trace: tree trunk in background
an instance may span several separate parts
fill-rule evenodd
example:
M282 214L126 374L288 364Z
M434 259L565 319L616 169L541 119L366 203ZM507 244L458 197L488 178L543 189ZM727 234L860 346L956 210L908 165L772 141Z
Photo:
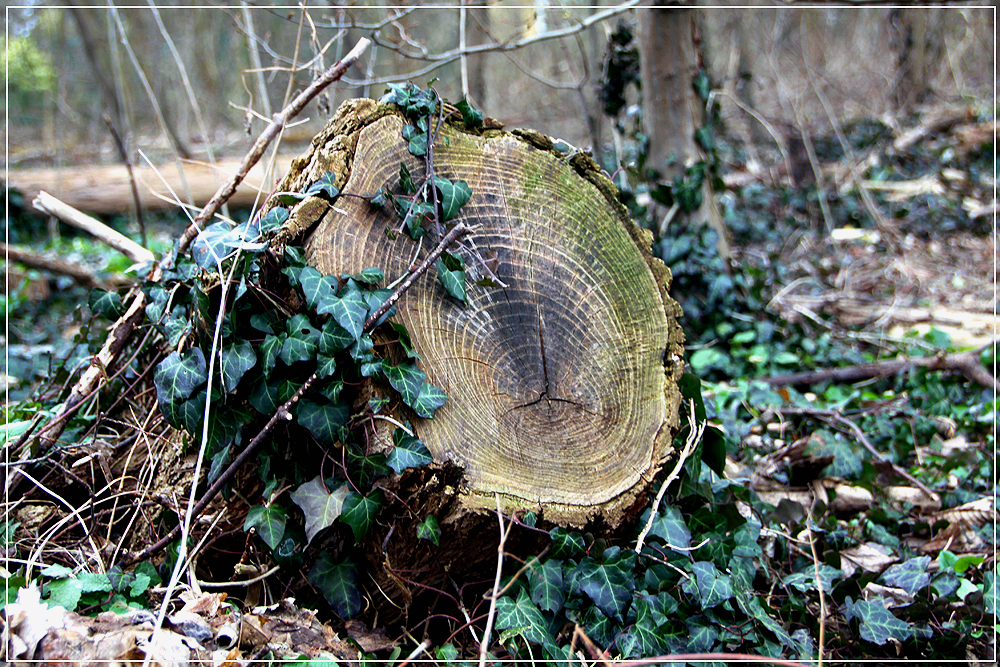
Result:
M695 133L705 122L704 104L694 89L694 80L702 66L700 35L696 21L696 10L685 8L641 8L638 13L638 28L644 124L649 140L647 165L659 171L663 180L671 180L684 175L686 167L707 159L695 138ZM714 201L710 183L707 178L702 191L702 206L687 215L692 221L711 224L719 234L718 249L724 259L728 259L729 251L724 227Z
M891 43L897 55L897 73L893 82L892 101L897 111L904 111L916 104L926 102L933 94L931 80L941 61L941 39L936 34L940 18L937 10L926 8L901 8L890 11L890 19L893 36Z

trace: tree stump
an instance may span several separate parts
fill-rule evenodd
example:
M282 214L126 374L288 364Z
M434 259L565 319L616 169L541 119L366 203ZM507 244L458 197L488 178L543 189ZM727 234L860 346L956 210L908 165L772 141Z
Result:
M407 326L428 381L442 388L450 398L432 420L412 419L415 430L438 462L452 462L465 470L460 505L466 509L495 508L497 495L505 512L529 509L556 523L580 526L597 519L613 528L636 507L648 485L669 454L677 427L683 336L678 325L679 306L668 294L670 271L650 253L651 235L632 224L611 183L585 154L556 150L553 140L531 131L467 130L460 121L445 124L432 152L435 174L468 182L473 194L458 218L474 229L461 250L469 275L466 305L448 296L431 269L400 299L396 319ZM331 208L315 197L303 201L290 217L289 233L308 232L305 248L309 263L325 273L357 272L372 265L383 269L389 281L402 275L434 245L424 240L421 248L405 234L391 234L402 222L392 213L370 204L364 197L397 182L401 161L415 175L424 173L423 162L410 155L401 134L405 121L393 106L362 99L346 102L306 155L294 161L280 190L300 191L330 170L342 194ZM507 287L474 285L484 273L473 251L496 267L495 274Z

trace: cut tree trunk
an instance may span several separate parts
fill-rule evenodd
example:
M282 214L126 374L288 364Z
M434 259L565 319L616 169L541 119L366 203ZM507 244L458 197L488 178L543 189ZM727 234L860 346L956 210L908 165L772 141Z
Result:
M610 181L582 154L556 152L550 138L529 131L467 131L460 122L445 125L433 149L434 174L469 183L473 196L458 218L473 230L457 251L467 266L467 305L448 297L432 269L401 297L395 320L406 324L428 381L442 388L449 398L431 421L404 414L434 457L438 472L408 471L389 497L405 500L392 540L370 559L414 572L443 559L444 546L464 551L462 565L495 560L496 519L482 513L500 506L506 515L531 510L548 523L614 529L646 504L648 487L669 456L678 421L684 338L677 322L681 309L668 294L670 271L650 254L650 234L632 225ZM342 193L331 208L307 198L292 213L284 235L287 239L305 232L307 260L325 274L355 273L373 265L384 269L388 282L403 275L435 245L425 240L420 247L405 234L394 234L402 220L363 198L381 188L395 188L402 161L415 176L424 172L424 162L411 156L400 134L406 122L394 108L365 99L346 102L306 155L295 161L280 190L300 192L331 170ZM441 550L395 547L430 512L442 525ZM503 286L480 286L484 274L475 254L489 261ZM400 578L390 577L379 585L390 596Z

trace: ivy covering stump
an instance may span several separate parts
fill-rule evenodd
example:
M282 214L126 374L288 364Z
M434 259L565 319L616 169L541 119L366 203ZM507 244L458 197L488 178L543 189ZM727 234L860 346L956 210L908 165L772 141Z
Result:
M456 113L444 123L432 146L434 175L454 188L439 187L439 212L473 229L451 259L421 277L400 299L395 320L406 326L426 381L442 389L449 399L430 420L418 419L404 407L397 417L409 420L437 463L451 462L464 469L462 508L495 508L498 494L504 511L532 510L552 522L580 525L596 520L613 527L636 510L652 477L671 453L671 442L677 428L683 335L676 321L681 309L668 295L670 271L649 253L650 236L630 221L611 183L588 157L537 133L468 127ZM306 232L305 259L323 274L359 273L368 267L381 267L388 282L405 274L441 238L432 233L418 245L408 237L393 207L372 205L381 192L398 198L402 172L424 173L424 159L412 155L412 129L398 106L356 99L345 103L305 156L295 160L279 191L301 192L326 175L341 193L330 206L315 196L295 206L281 235L290 239ZM460 269L466 272L465 296L438 285L438 274ZM453 199L468 195L468 203L448 212ZM464 181L471 193L458 191Z

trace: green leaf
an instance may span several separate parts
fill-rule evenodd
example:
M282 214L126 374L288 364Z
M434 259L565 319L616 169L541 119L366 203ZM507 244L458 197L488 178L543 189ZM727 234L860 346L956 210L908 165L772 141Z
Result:
M429 419L433 417L437 409L443 406L447 400L447 396L439 387L423 381L417 400L410 406L419 417Z
M260 346L263 373L265 377L269 377L274 366L287 338L287 334L282 333L277 335L268 334Z
M243 527L244 531L255 529L264 541L272 550L276 548L284 534L287 517L286 511L277 505L265 506L256 505L250 508Z
M926 570L931 560L931 556L921 556L913 558L901 563L892 565L882 574L881 579L885 585L902 589L913 596L930 584L931 576Z
M647 538L659 538L666 546L683 550L690 546L691 534L679 509L668 505L662 507L653 522ZM648 519L649 509L643 515L640 525L644 525Z
M691 564L691 570L695 577L696 583L696 590L702 609L708 609L716 606L729 599L734 595L729 575L721 574L713 563L705 561L699 561Z
M383 281L385 276L383 271L377 267L367 267L358 273L352 274L343 274L343 277L352 279L357 282L371 285L375 285Z
M647 595L638 595L635 602L636 620L632 630L637 647L637 651L627 657L635 657L661 655L669 652L663 632L659 629L669 621L668 614L663 613L666 607L661 598L672 600L676 611L676 601L667 594L663 593L657 596Z
M798 572L790 574L782 579L782 585L790 586L802 592L817 590L816 569L814 565L810 564L805 566ZM843 576L843 572L824 563L819 566L820 582L825 593L829 593L832 589L835 581Z
M304 399L299 401L295 409L295 415L298 423L310 431L318 440L324 444L330 445L340 440L340 429L349 421L350 413L348 406L341 403L323 404Z
M339 325L349 333L353 340L358 340L363 332L363 327L368 309L367 305L360 291L352 281L341 292L339 296L323 300L316 309L317 314L330 313Z
M586 546L582 533L576 532L571 532L562 527L556 527L549 532L552 543L550 552L553 558L574 558L583 552Z
M393 365L385 358L382 362L382 371L392 387L399 393L402 399L408 406L413 407L420 393L426 374L422 371L412 362L407 362L397 365Z
M421 129L412 125L406 125L402 131L402 138L408 142L408 150L414 157L422 157L427 154L428 142L428 134L426 128Z
M390 325L396 332L398 336L398 342L409 359L419 360L419 356L415 350L409 333L405 325L395 322L391 322Z
M637 554L633 551L623 550L618 547L611 547L606 550L599 561L589 556L582 558L575 573L574 585L585 594L610 618L621 621L631 600L632 593L635 589L635 565Z
M303 314L297 314L292 317L287 324L287 337L281 350L279 356L284 363L290 366L297 361L313 361L317 353L319 337L319 331L314 328L307 315Z
M226 244L227 238L232 228L228 222L217 222L203 229L195 239L191 246L192 257L199 267L208 271L217 271L222 260L230 254L231 250Z
M527 592L523 588L519 590L516 602L506 595L496 600L496 630L504 630L513 629L526 640L538 644L545 644L552 641L548 636L548 625L542 613L530 599Z
M43 587L46 594L45 600L48 604L50 608L58 606L70 611L74 611L79 603L83 590L83 586L80 580L73 578L62 578L51 581Z
M449 295L463 303L466 303L466 292L464 263L461 258L446 252L442 254L442 259L435 264L440 282L445 288Z
M230 460L230 445L225 445L211 456L210 465L208 475L208 481L210 484L215 482L224 471L226 466Z
M706 624L703 617L698 617L686 619L685 623L688 629L687 646L687 651L691 653L705 653L711 651L716 642L719 637L720 633L718 629L711 625Z
M439 192L440 196L438 201L440 205L442 214L442 221L447 221L457 217L461 208L471 199L471 188L464 180L452 181L443 177L435 176L434 183Z
M340 521L351 527L356 541L360 541L374 523L378 512L383 505L384 497L382 490L377 489L365 496L353 491L348 492L344 500Z
M325 300L334 298L338 280L332 276L322 274L312 266L303 268L299 274L299 282L309 308L315 310Z
M381 454L364 455L355 447L348 447L346 451L352 478L359 486L366 487L375 479L388 475L391 471L386 462L386 457Z
M99 288L95 288L90 291L88 298L88 306L92 313L110 320L117 320L125 311L121 297L117 292L110 292Z
M347 560L335 561L328 553L322 552L308 574L308 581L318 588L325 599L339 616L343 618L351 618L360 611L362 603L362 596L355 565Z
M336 198L340 194L340 190L335 186L336 176L332 171L326 171L320 178L309 186L304 193L307 196L315 196L322 195L331 200Z
M257 359L251 343L245 340L225 346L221 349L221 374L223 386L227 392L232 392L246 372L256 365Z
M984 609L986 613L996 615L997 592L995 586L996 573L995 569L985 572L984 576L983 595Z
M348 331L339 325L335 320L331 318L324 323L319 332L318 345L318 350L320 355L332 355L339 351L347 348L355 342L355 340Z
M317 533L329 526L340 516L345 498L349 489L346 483L339 484L333 491L329 491L321 475L304 484L290 494L291 500L301 508L305 518L305 530L307 538L309 544Z
M273 415L281 405L288 401L302 385L302 381L286 379L275 379L267 382L263 377L259 377L251 386L248 398L252 406L259 412L266 415Z
M408 169L405 164L401 162L399 172L399 185L403 192L408 195L412 195L417 192L417 188Z
M335 357L319 354L317 357L316 373L317 377L322 378L329 377L335 373L337 365Z
M40 573L41 575L52 578L65 578L73 576L73 569L60 564L52 564L42 569Z
M386 458L387 465L398 475L405 469L417 467L431 463L433 458L426 446L418 439L405 433L404 429L396 428L393 434L395 445Z
M897 618L880 603L861 600L854 604L848 596L846 601L850 614L860 620L860 634L863 639L882 646L892 638L901 642L908 640L913 635L913 630L910 624Z
M528 581L531 592L531 599L542 611L551 612L557 612L562 609L566 596L565 592L566 588L563 576L563 570L562 561L550 559L543 563L534 563L529 572Z
M435 546L440 546L440 541L441 529L438 521L432 513L426 517L424 521L417 525L417 535L418 539L422 539L429 540Z
M278 206L269 210L265 216L260 221L260 228L261 232L267 232L282 226L289 216L289 209ZM288 248L285 249L287 253Z
M251 221L247 221L230 230L222 239L222 244L227 248L234 250L241 250L247 252L258 252L267 246L267 242L258 242L261 233L259 225Z
M811 443L821 442L822 444L811 444L807 446L806 453L818 456L831 455L834 461L824 469L824 474L839 477L856 479L863 469L863 461L860 455L860 449L851 442L840 436L821 429L816 432L820 437L810 439Z
M158 365L154 374L154 385L156 389L157 399L162 411L166 414L168 409L175 406L189 397L195 389L205 383L207 379L207 367L204 353L198 348L191 348L181 353L175 351L170 354Z
M475 109L469 104L467 100L463 99L455 105L462 115L464 124L469 128L478 128L483 126L483 116L481 112Z

